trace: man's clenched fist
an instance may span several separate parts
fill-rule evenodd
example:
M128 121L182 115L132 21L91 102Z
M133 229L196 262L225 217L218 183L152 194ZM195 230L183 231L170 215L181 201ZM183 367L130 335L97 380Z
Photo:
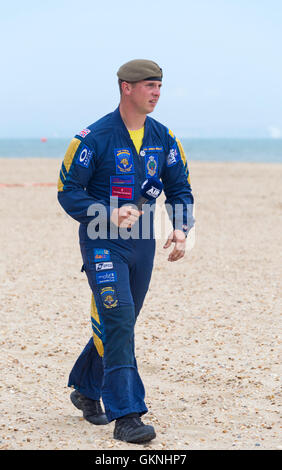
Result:
M125 205L119 208L115 208L112 213L111 217L111 221L117 226L123 228L131 228L143 213L143 211L139 211L131 206L129 205Z

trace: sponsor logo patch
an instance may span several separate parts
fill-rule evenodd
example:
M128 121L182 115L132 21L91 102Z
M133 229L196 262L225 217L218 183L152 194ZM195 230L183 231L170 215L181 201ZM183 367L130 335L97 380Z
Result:
M84 129L77 134L79 136L83 138L85 138L91 131L88 129L86 128Z
M114 197L119 197L117 198L131 200L133 199L133 187L126 187L116 186L112 186L111 189L111 196Z
M95 265L96 269L96 271L101 271L111 269L113 269L113 263L111 262L104 262L100 263L96 263Z
M146 176L147 178L155 176L157 174L158 166L158 156L156 155L146 155L145 158L145 164Z
M110 261L110 251L106 249L95 248L94 251L94 259L95 263L97 262L106 261Z
M117 280L117 275L115 271L109 271L109 272L102 273L104 272L98 273L96 274L96 278L97 284L112 282L116 282Z
M115 151L116 173L119 174L134 173L134 169L133 156L131 151L130 148L125 148L123 149L115 149Z
M105 287L100 290L100 294L104 307L108 309L116 307L118 305L118 301L116 291L114 287L108 286L106 287Z
M87 146L83 146L83 147L78 156L76 162L79 165L83 167L88 168L91 160L93 156L93 151L90 150Z

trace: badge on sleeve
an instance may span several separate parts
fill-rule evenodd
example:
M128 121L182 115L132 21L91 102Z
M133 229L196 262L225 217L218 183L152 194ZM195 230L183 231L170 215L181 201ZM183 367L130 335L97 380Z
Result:
M133 156L130 148L125 148L121 149L115 149L115 153L116 171L117 174L123 174L134 173L134 167Z
M88 168L91 160L93 156L93 151L92 151L85 145L80 149L76 162L77 164L85 168Z
M84 129L77 134L78 135L83 138L85 138L91 131L87 128Z
M180 159L179 151L178 150L177 145L174 145L170 150L169 154L167 156L166 163L167 167L170 167L176 164Z

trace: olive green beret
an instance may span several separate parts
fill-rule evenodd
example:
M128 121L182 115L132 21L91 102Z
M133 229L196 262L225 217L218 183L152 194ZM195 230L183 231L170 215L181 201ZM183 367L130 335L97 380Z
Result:
M122 65L119 69L117 73L118 78L124 81L131 82L135 82L143 80L155 80L162 81L162 69L158 65L158 64L150 60L136 59L137 60L132 60Z

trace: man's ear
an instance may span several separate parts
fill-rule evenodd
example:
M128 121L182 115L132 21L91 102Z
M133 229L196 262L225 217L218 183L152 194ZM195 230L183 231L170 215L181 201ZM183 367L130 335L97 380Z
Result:
M132 89L132 87L131 83L123 81L121 85L122 87L122 91L125 95L129 95Z

